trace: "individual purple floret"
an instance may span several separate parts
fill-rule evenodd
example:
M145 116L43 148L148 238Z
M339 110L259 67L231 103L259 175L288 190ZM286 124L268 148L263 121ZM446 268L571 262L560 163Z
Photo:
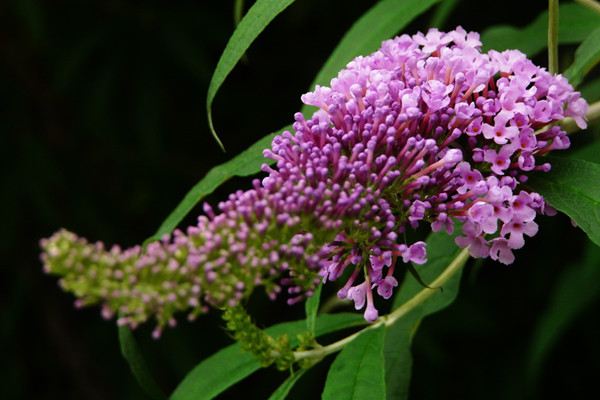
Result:
M529 171L548 171L551 167L539 157L570 145L564 130L551 124L570 116L583 128L587 104L561 75L551 75L515 50L481 53L479 35L459 28L447 33L432 29L427 34L405 35L384 42L376 53L354 59L331 82L330 87L319 87L301 97L304 103L320 108L308 119L297 112L292 131L277 136L263 155L275 161L274 167L264 165L265 178L253 181L253 189L233 193L214 210L206 204L198 224L142 248L104 250L101 244L91 244L63 230L43 241L45 270L62 276L61 286L77 295L80 306L102 302L104 317L119 313L118 323L134 327L153 316L158 320L157 336L164 325L175 325L174 312L190 309L191 318L206 310L206 306L234 306L260 284L272 298L285 288L290 305L306 297L320 281L344 280L338 297L351 299L369 322L378 318L374 294L388 300L398 284L393 272L400 262L422 264L428 259L424 242L406 243L404 233L427 223L434 231L452 233L458 221L463 227L455 242L476 257L490 257L505 264L513 263L515 250L538 231L535 215L553 212L539 195L524 187Z

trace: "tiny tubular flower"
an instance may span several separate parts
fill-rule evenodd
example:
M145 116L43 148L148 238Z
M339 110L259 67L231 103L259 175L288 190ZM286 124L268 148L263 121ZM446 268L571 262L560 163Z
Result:
M351 299L369 322L379 318L373 291L387 300L399 284L393 275L397 262L425 264L428 253L424 242L407 243L403 233L426 224L436 231L452 232L460 226L456 243L475 257L489 257L507 265L514 261L514 251L524 246L525 237L537 234L536 215L553 213L541 196L521 186L530 171L549 171L550 163L540 161L548 152L569 147L568 137L559 126L546 127L568 116L584 127L587 104L565 79L537 66L516 50L482 52L478 34L459 28L447 33L434 29L424 34L404 35L383 42L379 51L353 59L330 83L302 96L302 102L319 108L310 118L295 113L293 129L276 136L263 155L275 162L262 168L267 176L253 181L250 190L233 192L214 209L206 203L197 224L143 247L106 249L102 243L91 243L63 229L42 242L44 270L60 276L60 286L76 295L79 306L101 303L103 318L119 315L118 324L135 327L153 317L157 322L156 337L164 327L175 325L175 314L187 310L190 320L212 307L234 307L260 285L272 299L285 292L291 305L310 295L319 282L345 280L337 296Z

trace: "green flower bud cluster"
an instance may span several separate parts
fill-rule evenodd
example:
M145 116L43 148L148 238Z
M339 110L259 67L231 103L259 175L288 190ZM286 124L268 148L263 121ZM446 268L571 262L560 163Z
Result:
M295 301L301 300L319 280L314 255L322 244L331 239L330 235L316 238L301 226L295 227L282 226L271 218L260 231L250 228L244 220L227 219L222 215L211 220L205 216L200 216L198 226L190 226L185 234L178 230L159 241L152 242L145 247L137 246L124 250L115 245L107 249L102 242L91 243L69 231L61 230L41 242L43 267L47 273L60 276L59 286L77 297L76 308L102 303L102 316L107 320L118 314L117 323L133 329L150 319L155 319L157 324L152 336L159 338L165 326L176 326L176 313L187 312L189 321L209 310L209 306L221 308L235 306L260 284L271 298L275 298L285 286ZM209 223L220 224L219 229L208 227ZM212 216L212 209L206 212Z
M157 260L150 265L140 264L142 249L139 245L123 251L116 245L107 250L101 242L91 243L65 230L61 230L48 239L44 239L41 244L45 251L42 257L46 272L62 276L58 283L65 291L72 292L77 298L74 306L81 307L102 302L102 315L106 320L117 314L121 316L117 321L119 325L127 325L134 328L153 316L159 325L152 335L159 337L163 325L175 325L174 312L191 308L187 317L191 320L208 308L200 302L201 275L195 274L187 267L178 267L185 255L180 253L161 258L160 249L153 249Z
M222 316L226 324L227 329L231 332L235 340L239 342L242 348L246 351L250 352L260 360L262 366L265 367L275 364L279 370L287 370L294 364L294 356L288 335L282 335L276 338L269 335L263 330L256 326L248 314L243 307L238 305L237 307L226 308Z

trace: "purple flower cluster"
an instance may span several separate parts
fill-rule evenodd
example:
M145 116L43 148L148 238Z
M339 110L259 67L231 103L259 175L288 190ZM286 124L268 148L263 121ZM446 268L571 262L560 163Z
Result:
M398 262L424 264L427 258L424 242L406 243L405 232L426 223L435 231L453 232L457 220L463 227L456 244L468 248L473 257L489 257L509 265L514 259L513 251L524 246L524 237L537 234L536 214L553 212L539 195L524 188L529 171L549 171L550 165L539 160L541 155L570 146L566 133L553 123L570 116L583 128L587 104L562 76L550 74L516 51L481 53L479 35L459 28L446 34L433 28L427 34L405 35L384 42L380 50L366 57L357 57L331 81L331 87L319 87L301 97L305 103L319 108L310 119L296 113L293 131L277 136L264 155L276 161L274 167L264 165L265 179L254 181L252 190L234 192L215 212L207 204L198 224L143 249L103 251L63 230L42 243L47 271L62 275L62 286L78 295L84 304L103 302L106 313L119 312L121 323L135 326L154 314L160 327L174 323L173 313L190 307L192 317L205 310L206 305L219 306L234 305L261 284L273 298L285 287L291 304L309 295L319 281L346 279L338 295L352 300L370 322L378 318L374 293L388 300L398 283L393 274Z

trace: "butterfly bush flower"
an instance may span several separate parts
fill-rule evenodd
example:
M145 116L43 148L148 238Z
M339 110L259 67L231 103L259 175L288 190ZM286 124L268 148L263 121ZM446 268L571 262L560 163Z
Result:
M274 166L262 165L267 177L254 180L252 189L234 192L214 210L206 204L197 224L146 246L123 250L116 246L107 249L63 230L42 242L45 271L60 275L62 287L78 296L77 305L102 304L102 315L107 318L118 313L118 323L134 327L152 317L157 319L156 337L165 325L175 325L175 312L188 310L190 319L212 307L235 306L257 286L263 286L272 298L285 290L290 305L310 295L319 282L342 280L339 298L350 298L368 321L378 319L375 297L390 298L398 284L393 271L403 263L424 264L427 258L425 242L406 243L406 232L424 225L449 234L461 226L455 242L478 258L489 257L507 265L514 261L514 251L524 246L525 239L537 233L536 215L554 213L539 194L527 189L527 173L551 169L542 157L550 151L568 148L569 138L555 122L570 116L583 129L587 104L561 75L552 75L515 50L482 52L478 34L459 29L446 33L433 29L426 34L404 35L384 42L376 53L352 60L327 87L316 86L315 90L302 96L303 103L320 108L308 119L297 112L292 131L276 136L264 155L275 162Z

